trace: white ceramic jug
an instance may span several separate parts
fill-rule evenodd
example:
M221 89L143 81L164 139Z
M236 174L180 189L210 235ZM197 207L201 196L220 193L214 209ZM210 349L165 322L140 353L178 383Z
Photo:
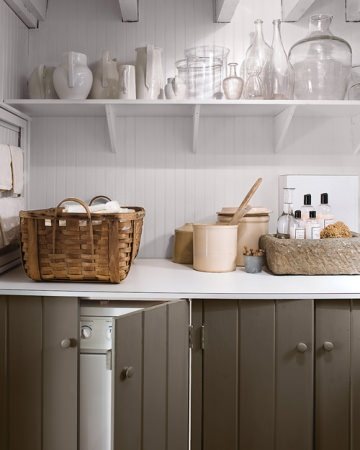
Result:
M43 64L34 69L28 81L28 90L30 99L58 99L53 83L53 74L56 67L50 66L46 66Z
M109 51L107 50L102 53L102 59L96 63L93 82L89 97L93 99L114 99L118 98L118 84L119 78L117 68L117 64L116 59L112 59Z
M163 98L164 81L162 63L162 49L158 47L154 47L153 45L147 45L146 47L136 48L137 55L136 60L136 90L138 99L159 99Z
M74 52L68 52L63 55L63 63L55 69L53 78L55 90L60 98L61 99L83 100L87 98L92 86L93 76L91 71L87 65L87 57L85 54Z
M118 63L117 67L118 71L119 84L118 93L118 99L136 99L136 87L135 66L131 65Z

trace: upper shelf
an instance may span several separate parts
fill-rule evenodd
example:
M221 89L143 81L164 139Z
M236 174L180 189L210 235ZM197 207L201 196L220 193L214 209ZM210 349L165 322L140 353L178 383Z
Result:
M200 107L202 117L268 116L274 117L290 108L295 108L295 117L351 117L360 115L360 101L319 101L289 100L285 101L265 100L250 101L246 100L231 101L225 100L155 100L87 100L83 101L61 100L34 100L13 99L4 101L9 105L32 117L102 117L106 116L106 108L110 106L115 116L120 117L151 117L193 117L195 107Z
M110 136L111 150L116 153L120 151L117 136L116 117L192 117L193 128L192 151L196 152L197 148L200 117L269 117L274 119L274 149L276 153L282 150L288 131L293 119L297 117L324 118L348 117L355 118L354 125L360 124L360 101L308 101L296 100L286 101L260 100L256 101L240 100L236 101L218 100L206 100L202 101L190 100L177 101L173 100L88 100L81 101L60 100L18 100L7 100L6 104L31 117L106 117ZM354 147L354 153L360 153L360 143Z

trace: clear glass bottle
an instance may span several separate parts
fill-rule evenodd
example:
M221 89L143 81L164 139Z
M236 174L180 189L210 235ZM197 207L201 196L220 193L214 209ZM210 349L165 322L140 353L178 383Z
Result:
M317 208L316 210L317 214L317 220L319 221L321 229L325 228L326 226L331 224L335 222L335 220L334 216L331 211L331 207L328 203L328 193L322 193L321 196L320 203Z
M243 79L237 76L237 69L238 63L229 63L229 73L228 77L223 80L223 88L226 99L231 100L237 100L241 98L243 87Z
M304 221L302 220L301 215L301 210L296 210L294 214L294 220L293 222L290 226L290 238L293 239L305 239L305 227L306 225Z
M277 226L277 237L282 239L286 239L290 238L290 229L292 224L294 220L293 209L293 195L295 188L283 188L284 201L283 206L283 212L278 219Z
M276 100L287 100L293 98L294 88L294 71L288 60L288 58L284 48L281 36L281 19L273 20L274 31L273 31L272 54L270 62L271 83L272 93L272 98Z
M310 211L315 211L315 210L311 204L311 194L305 194L304 197L304 205L299 209L301 209L302 219L305 221L309 219L309 215Z
M316 239L320 239L321 226L316 217L316 212L317 211L313 210L309 212L309 218L306 223L306 231L305 236L306 234L306 239L314 240Z
M264 40L262 27L263 21L259 19L255 21L255 34L253 42L248 49L246 53L245 64L245 81L244 98L249 99L271 99L271 85L270 62L272 51L270 47Z
M330 30L330 26L332 21L332 16L324 14L317 14L310 17L310 32L306 38L299 41L290 49L289 56L289 61L293 67L295 72L295 84L294 95L295 99L324 100L343 100L346 94L352 66L352 50L350 44L343 39L332 34Z

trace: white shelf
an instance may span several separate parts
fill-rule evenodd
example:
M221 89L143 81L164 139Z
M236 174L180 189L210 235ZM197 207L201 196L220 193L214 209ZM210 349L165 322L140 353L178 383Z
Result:
M257 274L249 274L238 268L235 272L223 273L209 273L194 271L191 266L177 264L165 259L136 259L127 278L120 284L92 283L40 282L34 282L27 278L21 266L4 274L0 275L0 295L59 296L85 297L94 299L145 300L174 299L184 298L193 299L241 299L252 300L261 299L265 300L282 299L351 299L360 298L360 276L276 276L264 271Z
M193 121L193 151L196 152L199 125L201 117L272 117L274 121L275 138L274 147L276 152L280 151L285 140L287 132L293 119L303 117L327 118L346 117L354 119L360 117L360 101L305 101L301 100L281 101L253 101L241 100L237 101L217 100L206 100L202 101L190 100L175 101L171 100L89 100L80 101L62 100L29 100L18 99L14 100L6 100L7 104L31 117L106 117L108 122L112 150L117 151L115 117L191 117ZM353 120L354 126L359 126L359 120Z

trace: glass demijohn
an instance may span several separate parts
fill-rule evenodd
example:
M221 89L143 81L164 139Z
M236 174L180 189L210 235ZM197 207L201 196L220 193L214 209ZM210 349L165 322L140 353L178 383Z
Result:
M273 20L274 32L273 31L272 53L270 65L272 94L272 98L278 100L287 100L293 98L294 86L294 71L288 60L288 58L284 48L281 36L281 20Z
M229 76L223 80L223 88L226 99L231 100L236 100L240 99L242 93L243 87L243 82L242 78L237 76L237 72L236 70L238 63L229 63Z
M277 237L282 239L286 239L290 238L290 229L294 221L293 208L293 195L295 188L283 188L284 201L283 206L283 212L279 218L277 224Z
M321 14L311 16L310 23L310 33L306 38L299 41L290 49L289 56L289 61L293 66L295 73L295 86L294 95L295 99L324 100L343 100L346 94L352 65L352 50L350 45L343 39L332 34L330 30L330 26L332 21L332 16Z
M271 99L271 84L270 63L272 51L268 44L264 40L262 28L263 21L259 19L255 21L255 34L253 42L246 52L245 65L245 79L244 98L249 99Z

